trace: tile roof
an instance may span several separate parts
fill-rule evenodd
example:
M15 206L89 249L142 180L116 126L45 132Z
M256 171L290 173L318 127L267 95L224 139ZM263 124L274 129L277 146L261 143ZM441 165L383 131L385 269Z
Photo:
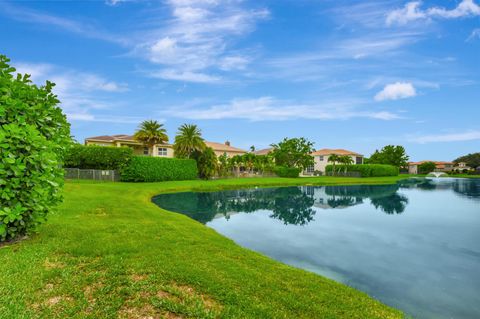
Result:
M241 153L246 153L248 152L244 150L239 148L233 147L229 145L223 143L219 143L215 142L205 141L205 144L209 147L216 151L236 152Z
M437 161L423 160L425 161L413 162L409 162L409 165L418 165L428 162L432 162L436 164L438 166L440 165L451 164L453 165L454 163L453 162Z
M273 148L266 148L264 149L259 150L252 152L256 155L266 155L270 153L272 150L273 152Z
M358 153L343 149L322 149L314 152L310 155L333 155L331 154L340 155L346 155L363 156L363 155Z

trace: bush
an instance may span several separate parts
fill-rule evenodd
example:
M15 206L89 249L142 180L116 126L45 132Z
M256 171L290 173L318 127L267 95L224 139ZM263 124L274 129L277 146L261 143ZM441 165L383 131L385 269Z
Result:
M77 144L68 149L65 158L65 167L85 169L117 170L121 169L126 166L127 166L133 156L133 149L126 147L119 147L97 146L92 145L88 146L85 146Z
M399 176L399 168L395 166L390 165L378 164L360 164L358 165L336 165L336 170L340 172L345 172L345 170L348 172L358 172L361 177L370 177L393 176ZM327 165L326 172L331 174L333 170L333 165Z
M274 172L277 176L282 177L291 178L295 178L299 177L301 170L300 168L289 167L277 166L276 168L275 166Z
M0 196L0 241L8 240L32 232L41 223L46 220L46 216L61 200L60 189L63 182L63 171L61 167L65 148L70 144L70 128L65 116L57 105L59 101L52 91L54 84L47 81L46 85L41 87L32 84L28 75L13 77L14 69L8 65L9 60L4 56L0 56Z
M197 178L198 172L196 161L191 159L162 158L142 156L134 156L126 167L121 172L121 180L128 182L153 182L162 181L185 180L192 180Z

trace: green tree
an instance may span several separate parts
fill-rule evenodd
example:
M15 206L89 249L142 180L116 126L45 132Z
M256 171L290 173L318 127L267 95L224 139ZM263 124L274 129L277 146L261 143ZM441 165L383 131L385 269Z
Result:
M166 129L164 128L162 124L157 121L153 120L147 120L142 122L137 130L134 135L134 139L140 142L145 145L151 150L150 154L153 155L153 149L156 144L162 144L168 142L168 137L166 133Z
M428 161L430 162L425 162L419 165L418 166L418 173L421 174L427 174L433 172L436 168L436 166L434 162L432 162Z
M7 57L0 55L0 241L8 240L34 231L38 225L45 221L47 216L62 199L61 194L64 173L62 168L64 155L71 142L70 135L70 127L59 105L60 102L52 90L55 84L48 81L44 86L33 85L28 74L14 76L15 68L11 67Z
M347 167L348 165L352 165L354 162L351 156L347 155L342 155L344 156L339 156L338 162L342 164L345 168L345 175L347 172Z
M458 164L460 162L465 162L467 166L474 168L480 167L480 152L476 153L472 153L464 156L462 156L454 160L454 162Z
M191 155L197 162L198 169L199 173L199 177L203 179L211 179L217 173L218 167L218 162L217 157L213 149L207 146L204 150L200 151L196 151Z
M282 141L277 144L270 145L273 147L272 154L273 157L277 166L292 167L298 168L305 169L309 166L314 165L314 158L310 155L313 151L313 143L302 137L303 138L286 138Z
M340 163L340 156L335 154L330 154L327 161L328 162L332 163L333 168L332 169L332 175L335 175L336 173L336 164L339 163Z
M179 158L190 158L195 152L199 152L203 151L206 147L204 140L201 135L201 131L196 125L192 124L184 124L179 127L175 140L173 147L174 148L175 156Z
M392 145L388 145L383 147L380 151L376 150L371 156L368 160L368 164L386 164L395 166L401 168L407 167L408 165L409 156L407 155L404 147L399 145L396 146Z

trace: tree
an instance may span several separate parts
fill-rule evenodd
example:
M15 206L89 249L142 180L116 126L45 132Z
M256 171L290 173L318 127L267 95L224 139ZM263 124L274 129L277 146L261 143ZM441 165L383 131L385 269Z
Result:
M153 155L153 149L156 144L160 144L168 142L168 136L166 135L166 131L162 124L154 120L147 120L142 122L137 130L134 135L134 139L142 143L148 147L151 151L151 155Z
M217 157L213 149L207 146L204 150L200 151L196 151L191 155L197 162L198 169L199 173L199 177L203 179L209 179L213 177L216 173L218 169L218 164Z
M476 153L472 153L464 156L462 156L454 160L454 162L458 164L460 162L465 162L467 166L474 168L480 167L480 152Z
M270 145L273 147L272 154L273 157L277 166L293 167L298 168L305 169L309 166L314 165L314 158L310 155L313 151L313 143L302 137L303 138L286 138L282 141L277 144Z
M376 150L371 156L368 160L368 164L386 164L395 166L401 168L408 166L409 155L407 155L404 147L399 145L396 146L392 145L388 145L383 147L380 151Z
M419 165L418 166L418 173L421 174L427 174L433 172L436 168L436 166L434 162L425 162Z
M196 125L192 124L184 124L179 127L173 147L174 148L175 156L179 158L191 158L194 152L199 152L203 151L206 147L204 140L201 135L201 131Z
M6 56L0 55L0 241L9 240L33 232L39 224L45 221L47 216L62 200L61 190L64 180L64 172L62 167L65 153L71 143L70 134L70 126L59 105L61 103L53 92L55 84L48 81L42 86L33 85L29 75L14 75L16 70L9 65L10 60Z
M340 156L339 156L335 154L330 154L327 161L332 163L333 168L332 169L332 175L335 175L336 173L336 169L335 171L336 166L337 165L335 164L340 162Z
M251 153L255 152L256 149L254 145L250 146L250 152L253 152Z
M344 156L340 156L338 162L345 166L345 175L347 172L347 167L348 165L352 165L354 162L351 156L347 155L342 155Z

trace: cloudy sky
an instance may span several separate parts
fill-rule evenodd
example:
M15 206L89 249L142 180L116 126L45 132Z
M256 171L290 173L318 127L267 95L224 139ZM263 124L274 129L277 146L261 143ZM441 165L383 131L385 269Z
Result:
M0 1L0 54L6 54L20 73L30 73L37 84L49 79L57 84L55 90L72 125L72 134L80 141L89 136L109 134L133 133L139 122L145 119L156 119L164 123L172 140L178 126L183 123L195 123L200 126L206 139L221 142L228 140L235 146L247 148L251 145L262 148L285 137L304 136L315 142L315 148L346 148L368 155L385 144L400 144L405 146L412 160L451 160L464 153L480 151L480 1L398 1L284 0L280 1L202 0L169 0L161 1L110 0L102 1Z

